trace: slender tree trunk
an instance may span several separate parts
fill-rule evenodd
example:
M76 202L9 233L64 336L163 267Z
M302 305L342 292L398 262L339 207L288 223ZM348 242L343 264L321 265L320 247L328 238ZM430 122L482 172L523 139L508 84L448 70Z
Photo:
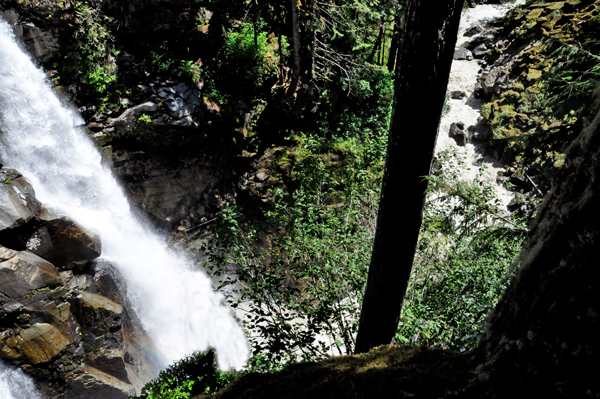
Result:
M284 68L284 60L282 48L282 26L281 20L279 15L277 15L277 26L278 42L278 46L279 66L282 74L283 74Z
M293 41L293 46L294 60L293 73L297 83L299 81L300 73L301 60L300 55L300 48L301 50L300 41L300 28L298 14L297 0L291 0L292 6L292 19Z
M382 21L381 34L382 32L382 42L380 50L380 57L378 65L383 66L385 57L385 46L386 34L385 21Z
M404 11L399 11L395 18L394 22L393 35L391 40L388 61L387 65L388 71L392 72L395 68L397 55L401 40L401 33L402 21L401 16Z
M374 44L374 46L371 53L370 54L367 59L367 62L372 63L374 63L375 59L375 56L379 50L382 43L382 31L381 27L380 27L378 35Z
M260 9L256 0L255 2L256 10L254 14L253 24L254 38L254 42L255 48L258 48L258 23L260 16Z
M390 343L395 336L402 304L411 270L421 223L422 209L427 185L422 177L429 174L457 35L461 11L464 0L440 0L433 6L430 0L410 0L408 5L406 27L397 61L394 106L374 244L355 348L356 353L365 352L376 346Z
M315 21L317 13L316 6L316 1L313 1L311 8L311 19L313 20L311 25L312 31L311 44L310 63L310 67L309 78L311 82L314 82L315 61L317 42L316 44L317 32L317 28L316 26L317 22Z

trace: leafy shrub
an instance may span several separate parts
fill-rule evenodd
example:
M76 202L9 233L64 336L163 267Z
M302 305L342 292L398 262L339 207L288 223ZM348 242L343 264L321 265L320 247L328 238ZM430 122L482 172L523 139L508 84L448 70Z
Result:
M294 152L285 154L285 162L300 187L291 193L280 187L273 188L273 208L265 213L267 225L251 222L236 206L223 210L208 265L222 280L220 287L231 305L241 311L254 353L249 367L262 370L275 369L288 362L320 359L328 356L352 352L374 234L380 179L383 167L383 153L373 148L379 146L375 140L363 143L356 139L328 139L302 136ZM413 272L404 304L396 341L464 350L473 348L482 331L484 318L500 298L509 278L509 268L519 250L527 230L527 221L505 210L495 191L495 184L485 180L481 174L471 183L458 178L467 164L455 154L440 153L429 181L429 194ZM343 155L338 163L329 161L332 153Z
M225 35L225 42L211 66L210 78L214 83L212 96L219 99L221 103L226 104L244 93L247 99L252 100L256 91L260 89L268 78L275 76L279 60L276 39L268 37L268 32L255 32L254 27L251 23L241 23L238 27L231 30ZM283 55L287 57L287 42L283 41L282 45Z
M371 67L357 68L356 74L357 80L350 81L331 82L326 85L327 89L323 90L318 101L318 107L311 114L312 125L306 128L315 135L332 138L357 138L364 141L375 140L381 143L374 146L365 146L365 151L371 151L375 149L379 152L385 152L391 115L391 107L393 96L393 73L380 69Z
M328 356L351 353L354 347L354 341L374 231L382 161L366 160L367 146L356 139L327 141L323 138L297 137L298 146L282 155L280 161L287 164L298 188L289 191L283 187L275 187L272 191L272 208L265 212L263 222L258 223L247 218L234 206L222 211L220 224L215 231L216 238L207 267L223 279L219 289L225 294L232 305L245 314L243 321L252 345L254 357L249 365L254 369L275 369L288 362L321 359Z
M404 303L396 340L400 342L464 350L472 349L483 331L485 318L501 297L510 277L510 266L518 253L527 231L527 221L507 211L497 196L494 183L485 179L481 172L472 182L459 178L466 167L466 161L453 152L442 152L437 155L436 166L429 178L429 193L424 211L423 222L413 269Z
M139 397L130 397L130 399L186 399L198 395L205 395L214 393L222 389L230 383L235 375L231 373L221 373L217 368L215 362L215 356L213 351L209 351L202 353L197 353L174 363L160 373L158 377L144 386Z
M109 17L102 15L99 9L83 3L78 2L75 6L75 24L76 26L75 37L78 43L78 51L74 52L82 59L77 63L82 82L90 86L98 93L104 93L110 84L116 81L116 74L117 70L115 60L117 53L112 44L113 39L106 25L110 24L112 21Z
M173 54L171 49L173 46L169 40L164 40L160 45L151 47L146 56L146 59L153 73L171 79L179 79L191 81L198 83L203 77L203 71L201 62L188 60L179 59Z

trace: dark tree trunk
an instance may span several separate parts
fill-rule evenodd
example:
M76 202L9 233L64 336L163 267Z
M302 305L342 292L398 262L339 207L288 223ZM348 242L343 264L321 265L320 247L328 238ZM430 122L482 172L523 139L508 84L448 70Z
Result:
M254 4L256 8L255 12L254 13L253 26L254 38L254 42L255 48L258 48L258 33L259 35L258 28L258 24L260 17L260 9L258 3L258 1L255 1Z
M403 299L410 274L420 227L426 185L423 176L428 175L432 158L455 46L463 0L441 0L434 5L428 0L409 0L406 18L406 26L397 62L394 106L374 244L355 348L356 353L365 352L376 346L390 343L395 335Z
M301 63L300 52L301 47L300 44L300 29L298 13L297 0L291 0L292 6L292 19L293 41L293 51L294 59L293 74L297 83L299 81L300 73L300 67Z
M379 65L383 66L385 54L385 42L386 34L385 21L382 20L381 31L382 38L380 46L379 57L378 65Z
M282 34L281 21L278 21L277 29L278 39L278 48L279 64L281 72L282 73L283 73L284 67L284 60L282 48Z
M392 72L395 68L397 55L401 40L401 33L402 21L401 16L404 11L399 11L395 18L393 32L392 41L391 39L388 61L387 65L388 71Z
M310 18L313 19L312 23L304 26L310 26L309 30L312 30L312 33L310 41L311 44L310 49L310 61L308 77L309 81L313 83L314 76L316 56L316 52L317 42L316 44L317 36L316 20L317 18L316 1L313 1L311 7Z
M375 57L375 56L379 50L382 43L383 37L382 32L383 34L383 30L381 26L379 32L371 52L367 59L367 62L372 63L374 63Z

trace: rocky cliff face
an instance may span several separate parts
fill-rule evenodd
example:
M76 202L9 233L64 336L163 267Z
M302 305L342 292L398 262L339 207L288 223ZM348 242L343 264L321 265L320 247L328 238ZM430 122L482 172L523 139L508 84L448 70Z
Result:
M486 337L482 340L481 347L485 350L486 360L479 369L480 388L489 397L533 396L542 397L599 397L600 385L596 373L597 352L600 345L599 298L600 270L598 266L598 247L600 219L600 198L598 149L600 145L600 113L570 147L562 173L547 196L520 257L517 275L492 316Z
M101 253L101 245L98 237L67 218L56 215L44 208L36 198L33 188L16 170L0 168L0 356L5 361L18 366L36 378L47 398L126 398L140 388L144 378L148 378L140 361L144 356L138 348L144 346L144 336L135 326L135 321L124 306L124 286L118 273L110 264L97 260Z
M108 162L112 164L116 175L123 183L133 204L158 227L169 231L179 228L183 230L201 223L224 202L224 198L230 195L237 179L234 172L238 157L229 151L234 145L230 134L241 124L224 122L219 106L209 99L203 89L202 80L195 83L167 80L154 75L149 77L140 71L145 68L141 56L132 54L144 43L159 43L167 38L178 38L170 51L177 52L194 44L194 48L208 48L204 43L210 35L196 29L198 6L188 1L162 1L118 3L103 1L95 5L108 17L102 22L119 34L114 38L123 48L131 49L112 60L126 81L122 82L125 88L120 99L111 98L107 107L100 106L92 101L79 109L87 121L86 126L90 135L104 150ZM61 64L61 59L69 59L73 65L83 62L78 58L84 49L76 48L83 17L75 2L28 2L16 0L4 2L0 6L0 17L12 24L17 38L33 58L48 71L48 75L59 92L68 99L85 101L87 94L77 78L73 84ZM248 106L241 103L231 120L240 119L242 126Z
M130 122L126 121L128 115L122 115L109 122L110 126L97 133L99 141L108 144L113 171L123 184L128 194L128 198L157 226L167 231L176 230L184 230L206 221L210 214L220 209L226 198L233 195L237 165L244 160L237 157L233 150L234 145L222 132L209 126L199 129L193 126L181 126L159 121L149 123L132 118ZM144 104L152 104L157 100L156 95L150 94L144 98ZM138 105L124 112L135 111ZM159 85L157 91L167 87Z

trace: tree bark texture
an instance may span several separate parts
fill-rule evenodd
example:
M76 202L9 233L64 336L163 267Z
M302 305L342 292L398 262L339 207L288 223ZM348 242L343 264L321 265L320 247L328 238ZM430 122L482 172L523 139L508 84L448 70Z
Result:
M379 32L374 44L371 52L367 59L368 63L373 63L375 59L375 57L378 51L379 51L382 44L384 31L383 25L381 25L379 29Z
M410 0L408 4L404 34L397 60L394 105L374 244L355 348L356 353L365 352L376 346L390 343L396 332L403 299L410 274L421 222L425 192L427 185L422 177L429 174L456 41L463 0L446 0L433 3L426 0Z
M393 72L395 68L398 51L401 41L401 34L402 20L401 16L402 12L401 10L396 16L394 21L394 25L392 39L390 45L388 61L387 65L388 71Z
M292 21L293 43L294 64L293 67L293 74L297 83L300 76L300 68L301 64L300 51L301 48L300 43L300 26L299 21L297 0L291 0L292 6Z

